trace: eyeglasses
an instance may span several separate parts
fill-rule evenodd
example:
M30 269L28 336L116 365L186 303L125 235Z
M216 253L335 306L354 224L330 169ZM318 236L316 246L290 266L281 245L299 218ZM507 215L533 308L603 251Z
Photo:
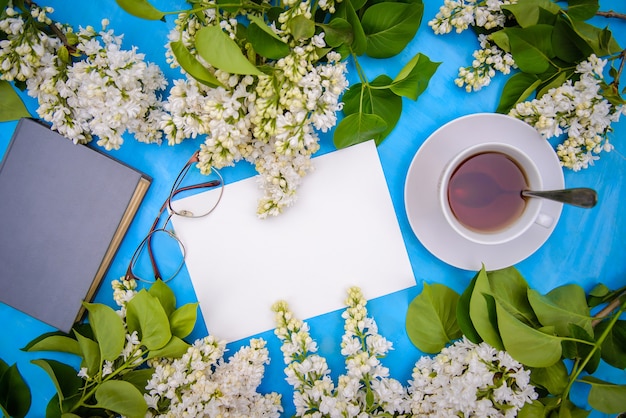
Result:
M160 280L167 282L174 278L182 269L186 254L186 250L183 244L173 231L167 228L173 215L190 218L198 218L206 216L213 212L218 205L223 195L224 185L223 179L218 170L212 167L211 171L217 178L197 183L192 181L190 171L192 165L198 162L199 151L196 151L184 166L177 176L173 184L169 195L162 205L148 233L138 246L133 255L127 269L125 278L150 283ZM148 262L153 272L154 279L146 279L138 275L136 271L144 267ZM208 196L192 197L201 191L211 189L219 186L219 192ZM155 248L159 248L159 253L165 256L160 257L161 267L156 262ZM166 216L162 226L158 226L167 211Z

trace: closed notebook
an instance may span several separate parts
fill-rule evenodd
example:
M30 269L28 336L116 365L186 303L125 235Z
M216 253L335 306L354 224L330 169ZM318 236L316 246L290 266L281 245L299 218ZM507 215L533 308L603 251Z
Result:
M77 145L33 119L22 119L18 124L0 166L0 301L5 303L62 331L69 332L72 326L83 314L82 302L92 299L112 260L150 184L150 177L100 152L83 145Z

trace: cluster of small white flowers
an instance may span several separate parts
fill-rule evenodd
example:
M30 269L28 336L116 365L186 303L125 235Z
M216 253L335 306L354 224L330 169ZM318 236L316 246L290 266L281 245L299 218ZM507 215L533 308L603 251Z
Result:
M44 120L51 123L53 129L77 143L87 143L95 136L99 137L98 144L110 150L119 148L123 141L122 136L126 131L142 142L160 142L163 133L158 129L162 104L156 92L163 89L168 84L157 65L145 63L143 54L137 53L135 48L124 50L121 46L121 36L115 36L112 31L106 31L107 19L103 20L103 30L98 34L92 27L82 28L75 34L70 26L61 25L51 20L49 16L54 10L48 6L44 8L31 4L24 10L15 9L11 0L0 14L0 68L0 79L25 84L28 94L38 100L37 114ZM42 26L47 26L54 31L43 31ZM73 57L82 56L77 61L70 57L70 51Z
M221 416L238 417L279 417L282 411L281 396L275 393L262 395L256 391L263 377L265 364L269 362L265 341L261 339L252 339L249 346L242 348L226 362L223 359L225 343L210 336L196 341L180 359L159 359L151 361L150 365L155 369L152 377L148 382L146 388L148 392L144 395L149 407L148 416L163 417L217 417Z
M344 334L342 338L341 351L345 358L346 374L339 376L336 388L333 382L325 359L316 354L317 347L309 334L308 326L300 320L294 318L286 303L280 302L274 305L273 309L276 313L277 328L275 332L281 341L286 367L287 380L294 388L294 401L297 416L316 417L396 416L405 412L407 405L407 391L400 382L389 377L389 370L380 363L380 359L392 348L392 344L378 333L377 326L372 318L367 317L366 302L359 288L351 288L346 303L348 307L342 316L345 320Z
M460 68L455 84L460 87L465 87L467 92L476 91L490 84L492 78L496 75L496 71L506 75L509 74L512 68L517 68L512 55L506 52L490 41L489 36L481 34L478 37L481 49L474 51L473 55L474 59L471 66Z
M30 5L30 12L22 14L12 7L13 3L9 1L8 5L0 15L0 31L6 35L4 39L0 40L0 80L24 82L46 66L45 56L54 52L60 45L60 41L56 38L48 36L37 28L38 23L49 25L53 24L48 15L54 11L49 7L39 7L35 5Z
M323 10L327 11L333 15L336 11L336 5L342 2L340 1L342 0L321 0L318 2L318 6Z
M598 154L612 149L608 136L612 123L618 121L622 113L626 113L626 108L622 106L614 106L601 95L604 68L606 61L593 55L577 66L576 71L581 76L575 83L570 79L557 88L553 88L539 98L517 104L508 115L524 121L537 129L542 136L547 139L565 134L568 136L557 147L557 154L563 166L576 171L586 168L599 158Z
M504 27L507 19L502 10L503 5L515 4L518 0L445 0L435 18L428 23L436 34L446 34L451 32L453 27L459 34L471 26L483 28L487 30ZM455 80L455 84L465 88L467 92L476 91L490 84L492 78L499 72L509 74L512 68L517 68L512 55L502 50L490 40L489 35L481 34L477 37L481 48L473 52L473 61L471 66L459 68L458 76Z
M410 411L414 416L427 417L475 416L480 417L515 417L522 407L538 397L530 381L530 372L526 370L506 352L497 350L485 343L475 344L465 338L445 348L435 357L422 357L415 365L409 387L410 401Z
M164 107L166 114L162 117L160 127L170 143L178 143L185 139L206 135L205 141L201 146L198 166L203 173L209 173L213 167L220 168L233 165L243 159L253 163L259 175L263 194L258 206L258 213L261 218L278 214L295 201L297 188L302 178L311 169L310 156L319 149L317 131L326 132L336 124L336 112L343 108L338 98L347 87L346 67L337 53L328 53L325 63L318 63L317 51L325 45L323 34L307 40L294 40L287 30L290 19L310 13L309 8L300 6L309 2L295 2L292 7L279 16L280 28L273 28L291 47L291 52L281 59L262 62L272 68L271 75L250 76L229 74L211 67L200 56L196 56L220 82L223 86L211 88L199 83L189 76L185 79L175 81ZM192 50L196 33L201 26L196 16L179 17L169 37L171 41L181 41ZM208 25L215 20L214 10L203 17ZM227 32L236 36L236 25L227 23ZM170 50L168 57L176 67L175 58Z
M147 143L160 142L162 133L157 127L162 111L157 91L165 88L167 82L157 65L145 63L143 54L137 53L135 48L128 50L121 49L122 37L105 30L108 23L105 18L102 31L98 33L91 27L80 29L76 35L79 41L75 48L85 58L69 65L52 53L45 57L46 69L36 73L27 80L28 94L38 99L39 105L37 112L42 119L51 123L53 128L76 143L85 143L97 136L99 145L108 150L119 148L123 142L122 136L126 132L133 134L138 141Z
M435 17L428 24L436 34L445 34L450 33L454 28L457 33L460 33L472 26L481 27L488 30L499 27L503 27L506 22L506 17L502 11L501 6L511 4L516 4L518 0L445 0Z
M261 186L264 191L264 195L259 204L258 213L261 217L278 214L295 201L297 188L308 171L312 169L310 158L319 148L317 130L326 132L336 124L336 112L343 108L338 99L347 86L346 73L346 64L341 62L339 54L331 53L327 55L328 62L314 66L309 62L316 59L315 51L316 47L313 43L304 48L298 47L293 49L291 54L277 61L274 66L273 76L260 76L253 97L252 123L253 147L252 153L247 159L254 164L261 177ZM323 42L320 36L312 42Z
M128 302L136 295L137 291L137 284L136 280L132 279L127 279L126 277L122 277L118 280L113 280L111 284L113 291L113 300L119 307L124 308Z

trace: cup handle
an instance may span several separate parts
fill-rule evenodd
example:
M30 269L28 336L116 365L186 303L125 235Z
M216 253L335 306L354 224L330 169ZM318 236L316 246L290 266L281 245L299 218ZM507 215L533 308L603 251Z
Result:
M535 221L535 223L545 228L550 228L554 222L554 218L552 216L542 213L540 213L537 217Z

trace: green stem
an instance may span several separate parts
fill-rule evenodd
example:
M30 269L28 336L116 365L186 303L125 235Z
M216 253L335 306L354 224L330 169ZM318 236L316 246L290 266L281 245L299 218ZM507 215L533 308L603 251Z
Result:
M615 314L610 320L609 324L600 336L596 341L593 348L582 362L578 366L576 365L572 370L568 384L565 389L563 393L563 398L566 399L569 397L569 392L573 384L578 378L586 366L592 358L597 350L599 350L602 344L607 337L620 316L624 311L626 304L622 304ZM620 300L618 296L617 300Z
M359 112L363 114L363 102L365 91L366 90L369 92L372 87L370 85L365 74L363 69L359 63L357 55L351 50L351 55L354 61L356 70L362 85L361 92L360 91ZM373 102L372 97L370 97L370 102L373 106Z
M139 356L129 356L128 360L117 368L110 374L95 384L92 388L87 391L88 384L86 384L83 390L83 394L80 399L72 408L69 412L73 412L82 406L90 408L93 408L94 406L87 403L86 404L87 400L93 397L98 388L101 383L108 381L112 379L128 368L128 366L132 364L132 368L137 368L141 364L135 364L136 358L142 358L148 351L140 351ZM103 363L100 366L100 370L99 374L101 375L102 371L102 367ZM143 358L141 365L145 360Z

